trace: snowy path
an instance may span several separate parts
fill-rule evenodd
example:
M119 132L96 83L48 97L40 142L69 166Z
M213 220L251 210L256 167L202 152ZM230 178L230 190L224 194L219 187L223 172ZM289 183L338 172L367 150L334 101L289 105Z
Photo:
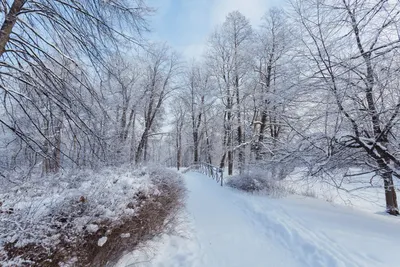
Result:
M138 262L137 255L126 257L116 266L120 267L133 266L181 267L229 267L266 266L279 267L310 266L314 267L389 266L397 266L392 260L399 251L400 230L400 221L395 218L366 214L342 207L335 207L320 200L299 198L270 199L266 197L249 195L226 188L222 188L209 178L198 173L190 173L185 176L189 193L187 205L189 219L186 226L187 238L172 236L166 236L160 241L154 244L156 250L150 261L140 265L127 263Z

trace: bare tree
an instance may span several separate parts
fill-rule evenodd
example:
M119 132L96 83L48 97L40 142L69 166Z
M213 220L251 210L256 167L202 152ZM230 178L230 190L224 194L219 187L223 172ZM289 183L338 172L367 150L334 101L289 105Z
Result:
M224 126L225 130L223 143L226 148L221 160L220 166L224 167L227 155L228 167L228 173L232 175L234 150L238 151L239 170L242 171L245 160L245 155L244 150L245 142L243 126L242 109L243 89L244 83L249 68L249 55L248 53L252 36L252 29L248 20L239 12L236 11L229 14L221 28L216 31L212 36L210 40L210 48L208 57L222 95L223 103L225 107L224 118ZM236 140L237 148L234 147L234 128L236 124ZM236 117L236 123L233 122Z
M284 103L281 100L283 95L282 92L277 92L278 88L283 91L285 84L282 79L284 74L283 68L288 66L282 66L285 62L283 57L288 53L290 46L289 33L284 12L280 9L275 8L270 10L263 18L263 23L257 37L257 44L255 70L259 78L259 84L256 94L258 107L256 118L256 139L253 148L256 160L261 161L265 153L265 149L263 149L265 136L269 136L270 143L268 144L270 153L268 153L273 155L277 145L278 140L282 131L282 126L283 122L279 119L282 115Z
M56 165L45 169L58 170L61 155L72 158L61 150L61 130L69 128L75 143L78 144L78 131L87 137L79 141L79 146L87 148L86 144L96 140L97 144L88 144L92 152L100 150L101 137L86 119L93 116L93 105L99 105L99 98L87 73L105 64L104 59L106 52L118 49L121 40L128 40L132 45L141 43L141 33L147 29L146 18L152 11L140 0L128 2L123 0L111 1L99 1L95 0L81 1L70 0L66 1L51 0L15 0L13 1L2 1L1 12L3 18L0 33L0 56L1 60L0 85L4 109L13 112L6 112L7 116L0 119L0 124L19 138L31 149L47 160L47 165ZM47 105L49 112L42 112L40 104L34 101L40 98ZM26 129L20 122L23 116L32 127ZM42 127L37 116L41 117L46 124ZM84 110L87 117L82 116ZM33 110L36 116L31 116ZM20 119L16 119L16 112Z
M341 120L340 129L332 139L345 149L351 149L362 152L367 158L359 157L366 166L379 174L383 179L385 191L387 213L394 215L399 215L395 189L392 176L400 177L397 167L400 163L397 157L399 147L396 141L397 125L399 118L400 98L396 90L399 84L398 75L399 63L396 59L399 51L398 22L399 24L400 7L397 2L364 0L360 1L345 0L339 1L319 1L297 1L293 3L305 35L304 42L307 52L306 57L312 61L315 72L310 77L314 81L314 86L328 89L332 96Z
M188 97L183 96L183 100L186 105L189 109L190 113L190 118L192 131L193 149L193 160L195 164L199 163L200 159L199 154L199 148L201 140L201 134L202 136L201 128L203 121L204 114L206 106L206 101L210 98L206 96L210 94L209 86L211 82L210 79L210 75L209 71L201 66L197 63L193 62L186 74L185 81L185 88L184 92L188 91Z
M172 104L172 111L174 127L175 144L176 158L176 166L179 171L182 165L182 152L184 148L183 139L184 132L184 127L187 121L186 122L186 117L187 111L186 107L181 99L177 98Z
M143 85L145 89L145 97L142 99L144 107L144 127L136 150L135 161L137 164L143 161L146 161L148 140L150 133L155 124L157 116L159 116L163 104L166 99L175 88L174 79L178 72L180 63L176 54L172 52L168 46L164 45L156 45L156 47L147 53L145 63L146 69L144 83Z

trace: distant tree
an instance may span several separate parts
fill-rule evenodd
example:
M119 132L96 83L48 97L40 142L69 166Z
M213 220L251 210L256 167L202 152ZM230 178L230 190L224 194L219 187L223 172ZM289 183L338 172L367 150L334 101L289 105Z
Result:
M253 34L252 28L247 18L237 11L228 14L222 26L213 33L210 39L210 44L208 52L208 59L222 96L222 102L225 108L224 115L224 133L223 142L225 149L221 160L220 167L223 168L227 157L228 164L228 173L232 174L233 170L234 152L237 149L238 157L238 167L241 172L245 163L245 154L244 149L245 143L245 139L243 123L243 111L242 102L245 88L244 84L246 80L246 76L249 72L250 60L249 51Z
M164 102L176 88L174 82L180 67L180 62L178 57L166 44L160 45L157 44L147 52L144 61L145 71L145 75L142 86L144 87L145 96L143 97L142 101L144 116L144 126L136 150L135 159L136 165L147 160L147 147L150 133L156 122L156 120L160 114L161 109Z
M255 54L255 70L258 77L259 85L256 91L256 98L257 108L255 117L257 121L255 124L256 134L256 138L253 149L257 161L263 160L266 153L273 156L283 129L283 121L280 119L283 115L285 103L282 99L287 99L284 89L287 84L284 80L285 73L287 66L284 65L288 53L290 48L290 35L284 11L280 9L275 8L268 11L263 18L263 22L257 36L257 44ZM266 138L269 144L264 144ZM263 148L266 145L268 149Z

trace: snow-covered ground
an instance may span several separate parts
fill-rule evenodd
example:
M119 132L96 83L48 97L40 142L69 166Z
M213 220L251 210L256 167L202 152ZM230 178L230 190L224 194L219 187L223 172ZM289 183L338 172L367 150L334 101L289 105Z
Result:
M24 263L31 264L26 258L17 255L10 256L5 247L9 244L14 244L16 248L23 248L27 246L38 246L50 255L60 246L67 244L71 247L77 243L82 243L81 239L86 235L95 233L104 225L112 224L116 227L123 223L123 218L133 216L140 208L136 195L139 191L146 196L159 194L154 177L155 173L168 179L176 176L174 172L168 173L164 169L150 168L135 169L128 166L118 168L114 167L105 168L99 171L83 170L71 170L48 176L33 176L28 180L19 184L0 184L0 266L20 266ZM107 241L107 237L99 236L99 247ZM27 254L32 251L27 250L21 250ZM68 241L64 240L68 234Z
M381 213L385 211L385 195L383 186L383 182L380 176L376 176L372 173L346 177L343 172L331 175L331 177L326 177L323 179L320 177L309 177L306 170L296 169L279 184L287 191L294 194L309 196L330 202L336 204L350 207L358 210L362 210L371 213ZM354 169L348 170L348 174L357 174L362 173L362 170ZM398 189L400 185L398 179L394 179L395 185Z
M199 173L187 173L185 176L189 193L187 205L187 221L181 225L182 236L165 236L148 244L152 249L127 255L115 267L142 266L167 267L211 267L282 266L287 267L296 266L319 267L344 266L348 267L357 266L396 266L395 258L400 248L399 242L400 238L400 219L377 214L368 213L344 206L334 206L333 202L297 196L275 199L242 193L226 187L222 188L209 178Z

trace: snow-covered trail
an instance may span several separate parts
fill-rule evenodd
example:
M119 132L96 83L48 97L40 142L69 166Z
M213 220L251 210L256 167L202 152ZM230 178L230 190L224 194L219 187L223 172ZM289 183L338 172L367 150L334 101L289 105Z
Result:
M268 266L268 263L278 263L282 266L298 266L293 256L278 243L266 238L260 231L259 227L255 223L247 214L247 210L243 208L241 199L236 197L233 192L219 186L209 178L200 174L192 173L187 176L187 184L189 191L189 196L187 206L190 214L193 220L193 227L196 233L196 240L199 245L198 257L194 261L191 266L228 267L254 266L255 267Z
M154 253L150 260L146 259L143 265L129 264L138 261L137 256L128 256L119 263L117 267L136 266L181 267L232 267L263 266L284 267L305 266L320 267L396 266L395 257L399 252L400 228L400 221L395 218L367 214L343 207L336 207L320 200L295 197L276 199L246 194L227 188L222 188L209 178L199 173L189 173L185 175L189 195L187 203L188 222L185 226L187 237L167 236L154 244L155 248Z

